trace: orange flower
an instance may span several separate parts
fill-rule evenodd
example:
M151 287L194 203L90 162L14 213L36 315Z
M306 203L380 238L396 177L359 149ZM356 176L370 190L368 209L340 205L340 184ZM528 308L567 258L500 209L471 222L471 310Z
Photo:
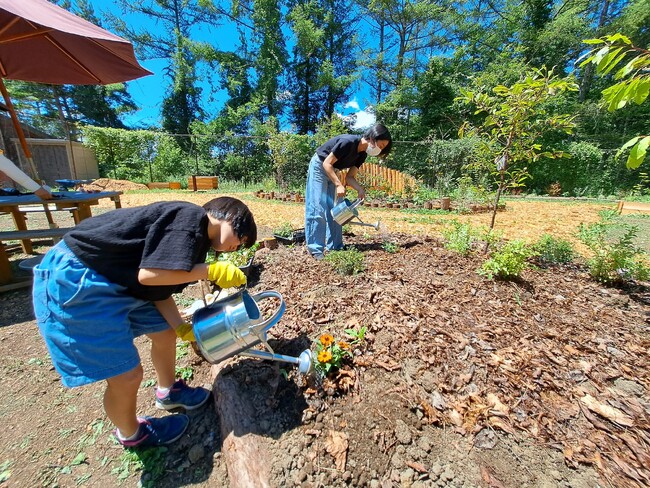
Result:
M341 341L338 344L339 347L343 349L347 349L349 348L349 344L347 342Z
M328 334L324 334L320 336L320 340L321 344L326 347L330 346L334 342L334 338L332 335Z
M323 350L318 354L317 358L320 363L325 363L329 362L332 358L332 353L327 350Z

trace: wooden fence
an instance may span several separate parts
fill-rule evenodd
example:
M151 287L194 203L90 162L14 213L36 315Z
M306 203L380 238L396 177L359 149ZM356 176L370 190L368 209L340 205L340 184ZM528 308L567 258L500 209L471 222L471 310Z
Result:
M367 190L383 190L390 194L401 193L408 187L412 190L416 189L417 183L415 178L399 171L388 168L378 164L368 163L364 163L359 170L358 179Z

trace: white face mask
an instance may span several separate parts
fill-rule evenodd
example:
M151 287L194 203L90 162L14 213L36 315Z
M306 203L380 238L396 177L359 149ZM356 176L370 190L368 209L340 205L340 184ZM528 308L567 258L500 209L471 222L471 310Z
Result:
M371 145L369 142L367 149L366 148L366 153L370 156L377 156L381 153L381 149L377 146Z

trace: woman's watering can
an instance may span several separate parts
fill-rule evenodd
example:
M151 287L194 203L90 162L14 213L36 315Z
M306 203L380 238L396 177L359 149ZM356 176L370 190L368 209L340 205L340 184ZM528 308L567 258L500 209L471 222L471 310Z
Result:
M217 363L238 354L247 356L286 362L297 364L300 373L307 373L310 369L312 361L310 349L302 352L298 358L274 353L268 344L266 336L267 331L277 323L285 311L286 306L281 294L276 291L264 291L251 296L245 288L234 294L230 295L194 312L192 320L194 333L198 347L205 358L212 363ZM265 320L256 304L264 298L276 298L280 300L280 305L273 315ZM270 351L253 350L252 348L261 343Z
M363 199L358 199L353 202L351 202L346 198L334 206L331 211L331 214L335 221L342 226L347 224L351 224L372 227L378 230L380 225L379 221L373 224L363 222L359 217L357 207L363 203ZM359 220L359 222L353 221L354 217Z

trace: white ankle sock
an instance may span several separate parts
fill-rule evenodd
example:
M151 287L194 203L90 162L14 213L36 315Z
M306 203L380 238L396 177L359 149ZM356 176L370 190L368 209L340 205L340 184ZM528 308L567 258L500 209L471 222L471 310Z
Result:
M157 387L157 393L159 397L163 397L167 396L170 391L171 387L172 386L165 388Z
M137 439L139 437L140 427L136 430L136 431L132 436L126 437L123 436L119 429L117 429L117 435L120 440L125 441L129 441Z

